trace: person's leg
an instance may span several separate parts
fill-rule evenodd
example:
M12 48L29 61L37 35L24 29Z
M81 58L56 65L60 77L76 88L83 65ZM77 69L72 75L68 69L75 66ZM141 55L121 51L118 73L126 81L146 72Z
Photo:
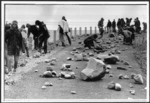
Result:
M9 55L8 56L8 72L11 72L12 70L13 63L14 59L13 61L13 56Z
M43 41L44 43L44 38L42 37L40 37L39 40L39 52L41 52Z
M60 41L62 42L62 46L65 46L64 41L64 34L63 33L59 33L60 35Z
M69 36L68 37L68 32L65 32L65 34L67 37L69 43L71 46L71 40Z
M19 58L19 56L20 55L16 54L14 56L14 71L12 72L16 72L17 67Z
M45 38L44 41L44 52L47 53L47 42L48 38Z

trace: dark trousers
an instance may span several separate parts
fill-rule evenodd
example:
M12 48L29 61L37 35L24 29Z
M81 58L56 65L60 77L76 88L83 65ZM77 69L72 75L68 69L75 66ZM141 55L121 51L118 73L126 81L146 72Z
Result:
M39 44L38 46L39 42L38 37L34 37L33 40L34 38L34 48L36 51L39 47Z
M63 33L65 34L67 38L70 45L71 45L71 40L69 36L68 37L68 32Z
M70 45L72 44L71 41L70 37L68 36L68 32L62 33L60 31L60 41L62 42L62 46L65 46L64 40L64 36L66 36Z
M40 37L39 40L40 41L39 44L39 50L41 53L42 46L44 42L44 48L43 46L44 52L45 53L47 53L47 42L48 38L46 37Z

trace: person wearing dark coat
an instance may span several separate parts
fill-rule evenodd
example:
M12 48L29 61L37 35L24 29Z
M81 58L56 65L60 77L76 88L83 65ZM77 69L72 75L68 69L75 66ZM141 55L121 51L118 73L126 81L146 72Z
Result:
M140 33L141 29L140 24L141 24L139 18L138 20L138 16L134 21L135 24L134 24L136 28L136 32L139 33Z
M26 27L28 28L28 32L27 36L28 34L28 39L29 39L31 32L33 35L34 45L34 49L37 50L39 45L39 40L38 39L40 35L39 29L35 26L37 25L34 25L26 24Z
M103 37L104 29L103 30L104 22L104 18L101 18L99 22L98 23L99 32L101 36L102 37Z
M7 47L9 59L10 63L9 61L10 69L9 67L10 71L12 69L11 64L12 66L12 62L11 60L13 56L14 58L14 70L12 71L16 72L17 67L19 58L20 51L22 50L22 52L25 52L23 48L22 37L21 33L18 28L18 22L14 20L12 23L12 24L10 29L6 31L5 38L5 40Z
M116 23L115 18L112 23L112 28L113 30L111 31L116 32Z
M87 37L84 41L84 47L89 47L87 48L92 49L92 47L96 47L94 45L94 41L95 43L98 36L95 34L94 35Z
M107 32L111 32L111 27L112 25L110 20L108 20L107 27Z
M132 18L128 19L130 18L126 18L126 26L130 26L130 24L132 20Z
M39 26L39 34L40 32L39 41L39 52L41 52L42 48L44 49L44 53L47 53L47 45L48 39L50 36L49 32L45 23L38 20L37 20L34 22L36 23L34 24ZM42 46L44 42L44 47L42 47Z
M121 19L119 18L117 22L118 34L118 36L121 29Z

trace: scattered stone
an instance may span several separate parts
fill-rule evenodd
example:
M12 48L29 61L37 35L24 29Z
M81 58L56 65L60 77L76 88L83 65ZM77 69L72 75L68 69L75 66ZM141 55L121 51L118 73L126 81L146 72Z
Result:
M105 72L107 74L109 74L110 72L107 68Z
M123 74L119 74L119 77L117 78L122 79L124 78Z
M37 52L33 55L33 58L39 58L41 55L41 53Z
M87 67L80 72L80 76L82 80L89 80L100 79L104 77L106 73L106 68L104 68L105 63L102 61L95 58L91 57L88 63Z
M81 53L79 54L75 54L74 57L75 55L75 60L78 61L82 61L83 59L83 54Z
M132 68L132 66L130 64L128 68Z
M43 77L52 77L52 72L50 71L46 71L43 73Z
M122 78L126 79L129 79L129 76L126 75Z
M115 54L121 54L121 51L117 50L115 50Z
M65 74L65 79L71 79L72 78L70 74Z
M61 76L60 78L59 76L59 80L62 80Z
M106 69L112 69L111 65L106 65Z
M44 84L45 86L49 86L52 85L48 82L45 82Z
M68 71L72 71L72 68L67 68Z
M115 89L115 83L113 82L111 82L109 83L107 88L110 89Z
M129 92L133 95L135 95L135 90L130 90Z
M74 79L75 77L75 73L74 72L70 72L71 78Z
M51 59L47 59L43 61L46 63L50 63L51 61Z
M129 65L129 63L128 62L124 62L124 65Z
M50 65L56 65L56 61L52 61L51 60Z
M92 53L88 53L89 56L94 56L94 54Z
M72 59L71 57L67 57L68 62L69 60L73 60Z
M75 46L72 50L72 51L76 51L76 50Z
M131 79L134 79L134 75L135 76L137 75L134 73L131 74Z
M72 71L71 66L71 64L63 64L61 68L61 70L66 71Z
M38 72L38 70L35 70L35 72Z
M57 75L56 71L52 71L52 76L54 77L58 76Z
M144 82L143 78L141 74L138 74L134 76L133 79L134 79L136 84L143 84Z
M40 87L43 89L44 89L48 88L45 86Z
M124 67L120 67L120 66L116 68L119 70L126 70L128 69Z
M104 62L107 64L116 64L117 61L119 61L119 56L113 55L109 56L108 56L104 58Z
M76 91L71 91L71 94L76 94Z
M53 71L53 67L52 66L48 66L46 69L46 71Z
M115 37L114 33L110 33L109 36L110 37Z
M115 90L120 91L121 91L121 85L119 83L115 83Z
M109 74L109 77L113 77L113 74Z

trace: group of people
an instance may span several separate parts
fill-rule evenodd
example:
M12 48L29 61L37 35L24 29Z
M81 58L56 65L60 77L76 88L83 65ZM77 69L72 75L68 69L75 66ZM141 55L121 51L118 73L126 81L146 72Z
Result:
M50 36L48 29L46 25L43 21L36 20L34 25L26 24L27 25L22 25L21 28L18 28L18 23L15 19L13 22L5 25L5 54L6 66L7 66L9 71L12 71L12 64L13 64L12 60L14 57L14 69L13 71L16 72L16 70L18 63L20 52L21 50L24 54L25 52L28 58L30 56L29 51L29 38L31 33L32 33L34 42L34 49L41 53L42 49L44 50L44 53L47 53L47 45L48 39ZM109 19L107 25L107 33L112 32L118 33L118 35L121 34L124 36L124 42L129 42L131 45L135 35L134 32L140 33L141 29L140 24L138 17L134 20L134 25L130 25L132 18L126 18L126 23L123 18L119 18L116 24L115 18L112 23ZM84 45L84 47L88 47L89 49L94 48L100 49L102 48L98 48L96 40L102 38L105 31L104 28L104 18L101 18L99 22L98 21L99 34L95 34L88 37L83 41ZM67 37L68 41L70 45L72 44L71 40L68 34L70 31L69 25L65 16L64 15L58 24L58 30L61 43L64 48L66 46L65 42L64 37ZM145 24L145 28L147 27L146 23L143 23L144 26ZM117 26L118 30L117 32L116 28ZM145 31L147 30L145 29L144 29Z
M136 17L134 21L134 23L135 24L131 25L132 18L126 18L126 22L123 18L119 18L117 22L116 23L115 19L111 22L112 21L108 20L106 27L108 29L104 30L104 18L101 18L98 22L99 34L95 34L88 37L84 40L84 44L85 46L83 47L88 47L90 49L97 48L97 42L96 44L97 38L98 40L100 36L102 38L105 30L108 34L109 33L113 32L118 34L118 35L122 34L124 38L123 41L124 44L131 44L132 46L132 42L135 38L135 32L138 33L142 32L141 31L141 28L140 21L138 17ZM147 26L147 25L144 21L143 23L143 27L144 27L143 31L146 32ZM118 30L117 32L116 28L117 26Z
M36 50L38 49L40 53L42 48L43 50L44 48L44 53L47 53L47 41L50 36L47 28L44 22L37 20L35 21L35 25L26 24L26 25L27 26L23 25L19 28L18 26L18 22L15 20L11 22L13 23L6 24L5 27L5 50L4 48L5 58L6 66L8 69L8 73L12 71L15 72L16 72L17 67L19 58L20 52L28 54L27 55L28 58L30 56L29 51L29 37L31 32L33 34L34 44L35 44L34 47ZM12 67L14 67L13 71L12 68ZM43 45L44 43L44 47Z
M4 50L5 56L5 65L8 69L8 73L12 71L12 72L16 72L17 67L19 58L20 52L25 53L28 58L30 56L29 51L29 38L31 33L33 35L34 45L34 50L36 50L41 53L42 53L42 48L45 54L47 53L47 48L48 40L50 36L49 30L48 29L46 25L43 21L37 20L36 19L35 24L31 25L31 24L22 25L19 29L18 24L18 22L15 20L11 22L13 23L5 24L5 46ZM58 28L60 40L62 44L62 46L66 47L64 37L66 36L70 45L72 44L71 41L71 40L68 34L70 32L69 25L64 15L58 24ZM11 68L14 67L14 69Z

